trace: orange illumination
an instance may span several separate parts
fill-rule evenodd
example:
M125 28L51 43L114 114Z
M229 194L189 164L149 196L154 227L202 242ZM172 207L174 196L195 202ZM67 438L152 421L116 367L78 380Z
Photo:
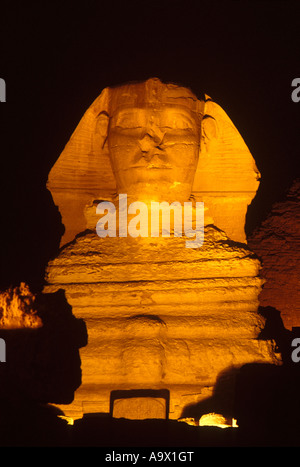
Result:
M214 413L209 413L202 416L199 423L199 426L216 426L220 428L237 427L238 427L237 422L234 418L229 420L224 417L223 415Z
M64 415L59 415L58 418L59 418L66 421L68 425L74 425L74 419L72 417L62 416Z
M3 329L30 328L37 328L42 326L42 320L36 315L36 311L34 307L35 296L31 293L28 285L22 282L19 287L11 288L0 294L0 328Z
M112 413L114 417L136 419L169 417L178 420L187 408L211 398L215 402L214 383L219 395L225 373L252 362L275 364L280 363L271 341L257 339L266 322L258 312L258 297L264 281L260 277L261 263L248 248L244 229L246 212L258 189L260 176L251 153L225 111L208 96L199 99L187 88L152 78L144 82L132 83L104 89L85 114L49 174L47 186L60 213L65 230L59 254L49 262L46 271L44 293L53 293L62 289L75 317L85 322L88 335L88 344L80 350L82 382L72 403L62 409L66 416L79 419L86 413ZM204 233L204 242L194 248L187 247L185 238L195 227L185 229L198 214L185 206L197 209L197 203L204 203L204 220L197 232ZM123 390L168 390L169 402L162 406L157 396L127 397ZM232 420L217 414L208 414L202 417L200 425L234 426ZM226 392L223 403L230 407L234 390L228 392L225 379ZM197 419L181 420L199 426ZM116 390L125 395L112 400Z

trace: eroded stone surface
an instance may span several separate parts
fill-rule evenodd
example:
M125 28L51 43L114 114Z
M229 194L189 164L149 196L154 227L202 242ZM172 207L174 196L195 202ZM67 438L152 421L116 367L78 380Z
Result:
M211 396L220 374L250 362L279 363L280 359L274 352L272 341L257 340L265 321L257 312L262 281L259 276L260 262L244 243L245 239L244 224L247 207L255 195L259 182L259 175L253 158L238 132L224 111L207 96L204 101L199 100L187 89L173 85L165 85L155 78L146 82L105 89L87 111L49 175L48 186L59 209L66 229L60 254L48 264L45 291L49 293L63 288L75 316L85 320L88 332L88 345L81 349L82 384L76 392L74 403L62 408L67 415L77 418L88 412L109 412L111 392L117 390L167 390L169 394L169 417L179 419L184 408ZM204 244L198 248L186 248L186 237L113 237L99 238L96 233L96 207L100 200L116 201L121 193L126 193L130 201L205 201ZM141 407L137 404L134 410L139 418Z
M252 248L262 260L262 274L266 281L259 298L261 305L265 306L273 307L280 311L284 325L287 329L291 330L293 326L300 326L300 299L299 288L300 266L300 179L296 179L286 194L285 198L280 202L275 203L269 215L259 228L249 237L249 244Z
M62 153L50 172L47 185L55 203L59 208L65 229L61 242L61 246L74 239L76 235L88 228L84 213L85 207L95 200L112 200L115 194L124 192L140 200L146 194L153 199L159 195L163 201L178 201L191 195L195 199L204 202L216 226L225 231L230 238L236 241L245 241L244 225L247 207L255 196L259 183L260 175L250 152L238 131L224 110L208 96L200 101L189 89L171 84L163 84L157 79L151 79L146 82L105 89L87 110ZM148 187L146 181L151 180Z
M257 314L258 296L261 289L261 280L258 276L260 264L249 249L233 243L221 232L213 227L206 227L204 247L197 249L187 249L184 245L184 238L154 239L143 238L101 239L91 232L77 238L75 242L64 248L59 257L49 263L46 292L53 292L62 287L75 316L84 319L88 330L88 345L81 349L82 373L82 386L77 390L73 406L63 408L70 416L74 416L76 404L80 407L86 402L94 401L94 411L109 412L110 390L168 388L170 392L170 418L179 418L184 406L197 400L202 400L201 388L210 387L212 391L217 378L224 368L237 367L249 362L265 362L278 363L271 342L256 340L264 324L264 319Z
M165 399L161 398L149 397L133 397L131 398L116 399L114 402L112 414L114 418L123 418L139 420L148 419L166 419L166 403Z

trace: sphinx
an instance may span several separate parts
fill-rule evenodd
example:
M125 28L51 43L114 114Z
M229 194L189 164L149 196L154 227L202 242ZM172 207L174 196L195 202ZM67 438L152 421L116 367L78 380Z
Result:
M115 417L140 418L166 418L179 419L187 406L200 402L213 394L219 375L230 369L252 362L281 363L272 342L257 339L265 321L258 313L258 298L262 285L259 260L247 246L244 228L247 208L258 190L260 175L250 151L226 113L208 95L199 100L191 90L185 87L152 78L143 82L131 83L104 89L86 112L49 174L47 186L61 214L65 228L59 255L48 263L45 290L48 294L62 288L75 316L86 321L89 344L81 349L82 382L71 405L60 407L69 416L76 419L90 412L112 413ZM186 236L171 235L165 236L99 236L96 231L99 215L96 207L102 203L113 203L119 207L120 196L126 194L129 203L138 201L149 207L153 203L202 203L204 207L204 241L199 248L185 248ZM235 394L225 395L231 404Z

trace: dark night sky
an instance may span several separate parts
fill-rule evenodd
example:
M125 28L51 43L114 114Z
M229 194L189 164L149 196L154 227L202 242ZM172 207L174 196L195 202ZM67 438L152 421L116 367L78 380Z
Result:
M5 79L7 87L7 102L0 106L1 130L1 269L0 288L26 280L34 289L41 287L45 265L51 256L57 253L61 230L60 217L45 186L49 172L87 108L106 86L157 76L164 81L174 81L190 87L196 95L208 94L225 110L238 129L256 160L263 179L258 194L249 211L247 226L248 233L266 216L273 202L281 197L293 178L299 176L300 120L300 103L294 103L291 98L291 81L300 75L300 1L287 1L168 1L93 1L75 2L30 2L2 1L0 24L0 77Z

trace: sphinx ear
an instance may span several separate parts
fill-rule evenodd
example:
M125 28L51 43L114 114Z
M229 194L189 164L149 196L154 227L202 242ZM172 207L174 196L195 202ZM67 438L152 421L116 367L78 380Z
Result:
M99 149L103 149L106 143L108 135L109 116L106 111L102 111L98 116L97 119L95 131L95 136L96 144L99 145Z
M204 115L202 122L203 136L208 139L210 140L215 139L217 139L218 135L218 129L216 120L212 116L208 115Z
M219 133L219 131L218 126L216 121L213 116L208 115L204 115L203 119L202 120L202 138L206 148L207 152L209 153L212 148L216 145Z

